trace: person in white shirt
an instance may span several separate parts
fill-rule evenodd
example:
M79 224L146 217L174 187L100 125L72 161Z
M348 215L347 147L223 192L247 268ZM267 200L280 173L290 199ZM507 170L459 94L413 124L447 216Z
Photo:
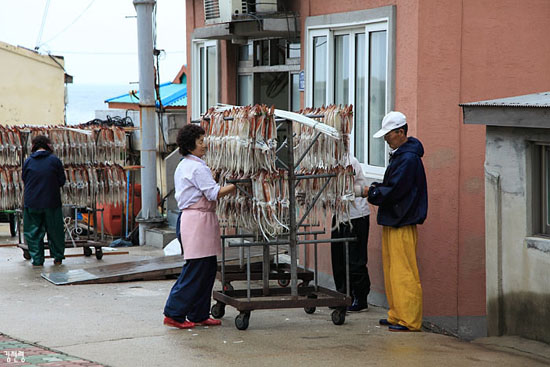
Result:
M331 234L331 238L335 238L356 237L358 241L349 243L349 265L350 293L353 297L353 301L352 305L348 307L348 311L356 312L368 310L367 298L370 291L371 284L367 264L368 259L367 250L370 220L369 219L370 209L366 199L357 195L350 207L350 219L341 217L341 221ZM337 291L341 293L346 293L346 276L345 247L343 243L331 243L331 258L334 282ZM355 174L355 186L365 187L368 183L363 173L362 168L358 160L349 153L348 160L353 167ZM333 217L333 227L336 225L335 220Z
M180 276L172 288L164 309L164 324L183 329L191 328L197 325L206 325L211 326L220 325L221 321L210 318L210 306L212 291L217 269L217 258L221 253L220 231L218 219L215 212L217 199L235 191L236 187L232 184L221 187L215 181L210 170L202 158L206 152L206 145L204 141L205 131L200 126L191 124L183 127L178 133L177 142L180 152L184 157L179 163L174 175L175 191L175 198L181 211L180 224L180 240L185 261Z

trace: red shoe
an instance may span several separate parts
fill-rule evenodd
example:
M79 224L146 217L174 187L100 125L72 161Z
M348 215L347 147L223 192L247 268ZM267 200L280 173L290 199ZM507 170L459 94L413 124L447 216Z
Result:
M197 325L195 323L187 320L183 323L175 321L172 318L166 317L164 319L164 325L175 327L181 329L186 329L193 328Z
M201 322L196 323L197 325L206 326L217 326L221 325L221 320L211 319L213 318L209 318Z

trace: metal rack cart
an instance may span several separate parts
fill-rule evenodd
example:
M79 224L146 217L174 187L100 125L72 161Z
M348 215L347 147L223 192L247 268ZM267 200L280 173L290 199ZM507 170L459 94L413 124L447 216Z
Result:
M74 210L74 222L71 224L71 217L65 217L64 220L66 248L74 248L79 247L83 248L83 252L84 256L88 257L92 255L92 247L94 250L96 259L100 260L103 257L102 244L97 237L97 232L94 228L94 238L90 237L90 225L88 221L86 238L81 238L82 230L81 228L77 226L77 221L78 207L73 205L63 205ZM23 250L23 256L26 260L30 260L31 258L27 245L21 240L21 234L19 234L19 242L17 246ZM101 212L101 232L103 237L103 209L83 208L89 213L94 213L94 218L96 212ZM47 243L44 243L44 248L49 249Z
M246 277L247 288L242 290L226 289L222 286L222 290L213 292L213 297L217 302L211 309L212 315L216 318L224 317L226 304L234 307L239 311L239 315L235 318L236 329L243 330L248 328L251 311L258 309L303 308L309 314L314 313L317 307L334 307L331 317L335 326L345 323L346 307L350 305L352 300L349 293L349 256L348 243L356 238L298 240L298 228L302 225L334 174L308 175L296 175L295 170L320 135L320 131L302 156L294 164L293 137L292 119L278 119L286 128L287 138L285 144L287 148L288 163L283 165L288 172L289 198L289 210L290 216L288 232L284 238L268 241L259 241L256 235L255 241L244 243L231 243L228 247L243 247L247 249ZM318 243L340 243L345 246L346 262L346 274L347 294L342 294L318 285L317 252ZM273 278L270 267L269 252L270 246L280 246L288 244L290 255L290 288L271 288L269 282ZM295 186L299 180L315 178L327 178L327 180L298 221L296 217L296 209ZM298 263L297 253L298 245L314 244L314 285L310 286L306 284L298 285ZM250 261L250 249L255 246L263 246L262 277L262 289L251 289L251 283L253 271ZM225 284L230 273L226 271L225 260L222 256L221 272L222 284ZM251 180L234 180L239 191L246 192L238 186Z
M256 234L237 234L233 235L221 235L222 245L222 265L218 266L216 278L221 282L224 290L233 290L232 281L242 281L248 279L246 267L244 260L244 247L240 245L239 258L239 264L229 265L226 264L226 257L225 253L226 241L230 239L240 239L243 244L245 239L258 241ZM280 287L287 287L290 283L290 264L279 262L279 256L281 253L277 245L274 257L274 261L271 260L271 253L265 254L267 258L262 258L262 262L255 262L250 264L250 280L261 280L263 276L263 262L269 262L269 280L276 280ZM307 286L314 278L314 273L305 267L297 269L297 279L301 281L300 286ZM306 232L297 232L298 236L314 235L316 240L318 234L324 234L326 231L310 231Z
M95 256L98 260L103 257L102 246L104 222L103 211L104 210L96 207L96 201L99 195L95 192L91 200L91 207L86 206L87 204L76 205L75 202L63 207L69 207L74 210L74 228L71 228L73 220L70 216L64 218L65 231L66 235L66 248L75 247L82 247L85 256L91 256L93 247L95 250ZM20 170L23 165L25 157L29 154L27 142L31 139L33 129L40 130L44 130L44 127L15 126L10 128L10 132L17 133L18 139L10 149L19 152L18 162L11 160L6 167L16 167ZM16 222L15 227L19 236L18 247L23 250L23 257L28 260L31 258L28 247L23 241L20 228L22 216L21 199L14 198L18 202L11 207L14 208L19 208L6 211L15 214ZM77 224L77 218L78 210L87 212L89 216L93 214L94 222L94 234L92 239L90 236L90 225L88 220L88 228L86 237L81 236L82 230ZM111 161L116 165L117 160L126 161L126 151L122 148L127 146L129 129L123 128L124 139L121 139L124 143L120 146L113 143L111 148L113 152L117 152L112 157L119 156ZM71 149L78 149L78 154L73 153L75 156L89 158L88 154L81 153L87 149L84 141L77 140L75 144L71 143ZM93 162L87 159L81 159L75 164L85 166L90 164L97 172L106 166L102 163ZM101 241L98 239L97 222L97 213L101 213ZM48 133L61 130L74 132L78 129L64 127L57 129L49 129ZM65 167L70 166L75 162L64 162ZM97 137L94 143L94 153L98 144ZM57 145L61 143L54 140L54 151ZM106 181L106 177L100 177L100 180ZM7 130L0 125L0 129ZM48 248L46 243L44 248ZM59 134L56 138L60 139ZM23 195L21 190L20 196ZM66 148L58 148L62 150Z

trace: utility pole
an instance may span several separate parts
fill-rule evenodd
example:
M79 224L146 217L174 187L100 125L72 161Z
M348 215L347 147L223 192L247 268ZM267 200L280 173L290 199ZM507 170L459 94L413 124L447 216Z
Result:
M141 164L141 192L142 208L136 220L139 224L139 239L140 245L146 244L145 237L146 230L155 224L164 221L157 211L157 186L156 163L156 144L154 82L153 49L153 39L152 16L156 0L133 0L137 15L139 74L139 96L141 135L141 150L140 154Z

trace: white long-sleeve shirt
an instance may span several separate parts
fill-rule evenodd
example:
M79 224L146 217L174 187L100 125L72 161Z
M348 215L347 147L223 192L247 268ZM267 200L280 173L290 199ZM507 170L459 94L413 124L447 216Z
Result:
M359 218L366 216L370 214L370 210L367 198L360 197L356 197L353 202L350 206L350 219L354 219ZM355 186L359 185L362 188L369 185L367 180L363 172L360 162L353 156L350 154L348 158L355 172Z
M181 211L198 202L203 195L210 201L216 201L220 187L213 178L211 171L203 160L193 155L188 155L181 160L176 169L174 174L175 198L178 204L178 207Z

